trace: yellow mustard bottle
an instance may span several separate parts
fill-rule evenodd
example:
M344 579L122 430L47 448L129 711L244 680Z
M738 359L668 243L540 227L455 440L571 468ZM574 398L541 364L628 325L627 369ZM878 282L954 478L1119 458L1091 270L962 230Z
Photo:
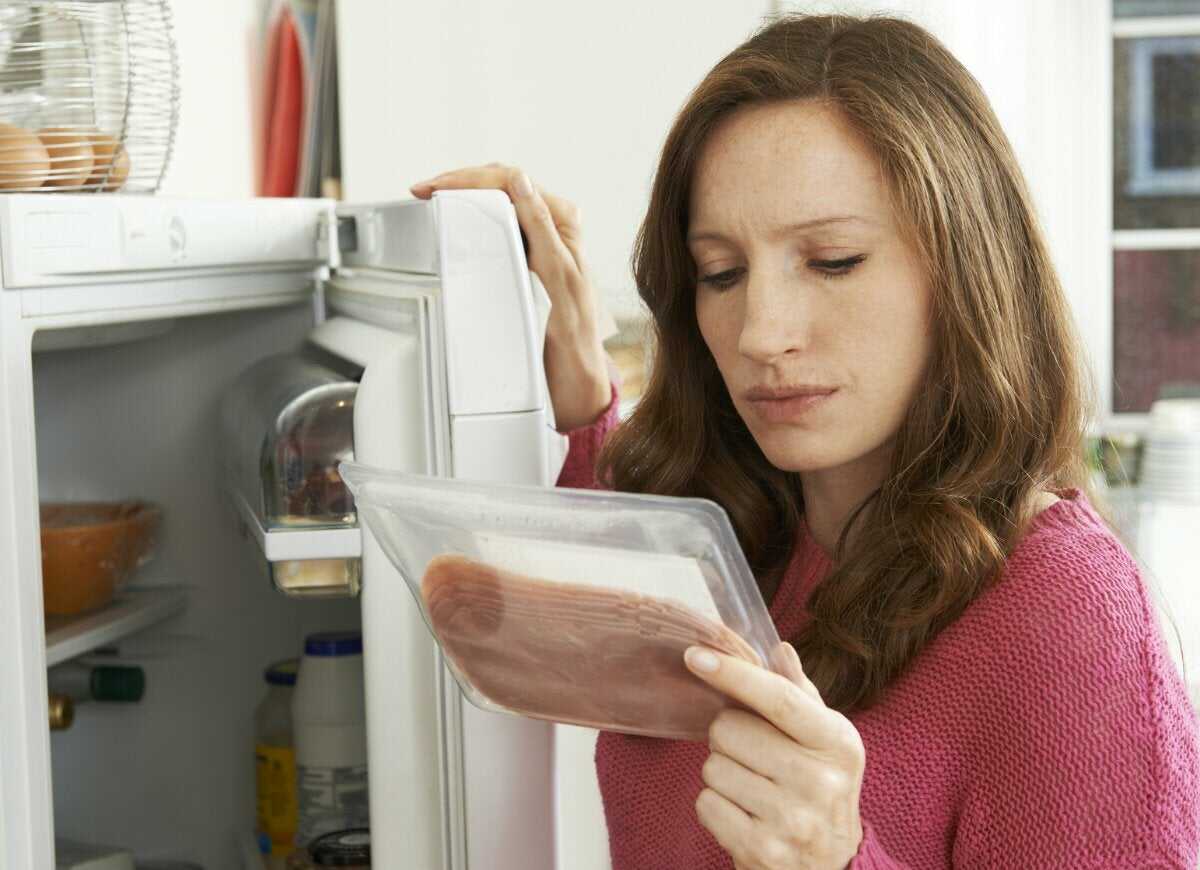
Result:
M295 683L298 663L295 658L271 664L263 673L269 688L267 694L255 710L257 810L257 831L270 841L270 867L282 867L286 857L292 850L296 832L298 812L297 785L291 714L291 701Z

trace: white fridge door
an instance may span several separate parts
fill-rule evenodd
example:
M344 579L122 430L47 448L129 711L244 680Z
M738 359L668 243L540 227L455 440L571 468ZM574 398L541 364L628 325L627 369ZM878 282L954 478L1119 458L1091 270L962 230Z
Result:
M173 692L163 684L128 721L139 739L106 743L102 735L124 733L117 717L96 716L98 729L77 726L59 737L53 758L47 724L47 667L120 638L177 608L187 596L179 588L147 590L145 596L65 622L47 636L43 609L38 520L38 498L110 497L138 491L164 503L174 528L155 558L153 583L204 577L206 601L219 601L223 589L234 591L243 568L219 548L230 539L214 490L160 470L186 467L203 476L212 453L206 410L216 405L216 385L240 364L302 335L309 325L315 282L327 263L318 230L333 204L323 200L190 200L132 195L8 194L0 197L0 465L0 699L0 868L45 870L54 866L53 832L158 849L183 818L192 819L171 845L216 866L231 830L253 816L247 792L207 791L209 784L239 782L247 760L242 723L219 721L220 711L252 709L244 679L188 686L184 704L169 704ZM259 614L253 603L227 619L210 607L191 608L184 619L228 658L212 658L213 675L224 665L241 666L285 636L291 625L273 624L251 639L242 630ZM101 365L55 356L35 366L33 350L96 347L160 335L174 324L182 340L170 347L131 341ZM202 747L166 764L136 765L130 759L154 751L164 736L172 744ZM221 334L203 316L262 309ZM97 800L99 783L113 783L122 800ZM182 809L194 803L210 810L199 820ZM161 787L176 790L178 801L154 799Z
M473 479L553 485L565 453L565 439L554 431L541 361L548 302L528 271L512 204L498 191L458 191L435 195L434 200L339 208L342 260L326 291L327 319L313 332L313 342L363 367L355 410L355 459L375 466ZM486 870L589 870L608 867L607 847L592 760L595 733L485 712L466 703L445 666L405 583L365 527L363 531L363 628L365 649L373 854L382 866Z

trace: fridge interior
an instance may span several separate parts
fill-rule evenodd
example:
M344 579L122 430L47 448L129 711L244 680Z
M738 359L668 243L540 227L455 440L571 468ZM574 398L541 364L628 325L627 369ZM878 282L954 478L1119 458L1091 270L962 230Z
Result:
M145 334L115 343L34 352L33 363L40 500L146 499L163 507L163 521L154 558L134 575L127 588L161 604L142 613L146 622L180 611L111 644L103 660L140 664L146 671L146 693L139 704L79 704L73 726L51 735L55 834L59 836L130 848L138 858L174 858L198 862L205 868L241 867L246 836L254 827L253 710L266 692L262 669L271 662L301 654L305 634L316 630L358 628L361 623L358 599L295 600L274 592L255 542L242 531L223 491L218 450L218 405L224 392L247 366L268 355L299 347L314 323L312 301L288 306L179 318L132 331ZM78 655L96 634L72 638L61 630L51 634L47 661ZM63 336L48 332L35 335L35 346L60 343Z

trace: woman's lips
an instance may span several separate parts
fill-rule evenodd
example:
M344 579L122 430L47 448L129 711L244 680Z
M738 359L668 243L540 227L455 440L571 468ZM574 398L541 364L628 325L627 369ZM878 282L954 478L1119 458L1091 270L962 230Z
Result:
M770 398L750 398L750 405L758 416L766 422L779 423L797 420L824 403L838 391L835 389L817 392L806 392Z

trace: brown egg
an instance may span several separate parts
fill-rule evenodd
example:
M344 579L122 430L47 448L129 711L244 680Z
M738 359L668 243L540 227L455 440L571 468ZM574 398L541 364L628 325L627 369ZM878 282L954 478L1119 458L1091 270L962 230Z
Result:
M66 127L50 127L37 131L50 157L50 173L45 183L49 186L58 187L79 187L87 181L92 171L94 156L90 138L91 134L85 130Z
M99 132L91 132L90 141L94 155L94 161L91 174L86 183L90 186L103 183L103 191L117 191L126 182L130 169L130 161L127 151L115 138Z
M0 190L15 190L40 187L46 178L50 167L49 155L41 140L29 130L6 124L0 123Z

